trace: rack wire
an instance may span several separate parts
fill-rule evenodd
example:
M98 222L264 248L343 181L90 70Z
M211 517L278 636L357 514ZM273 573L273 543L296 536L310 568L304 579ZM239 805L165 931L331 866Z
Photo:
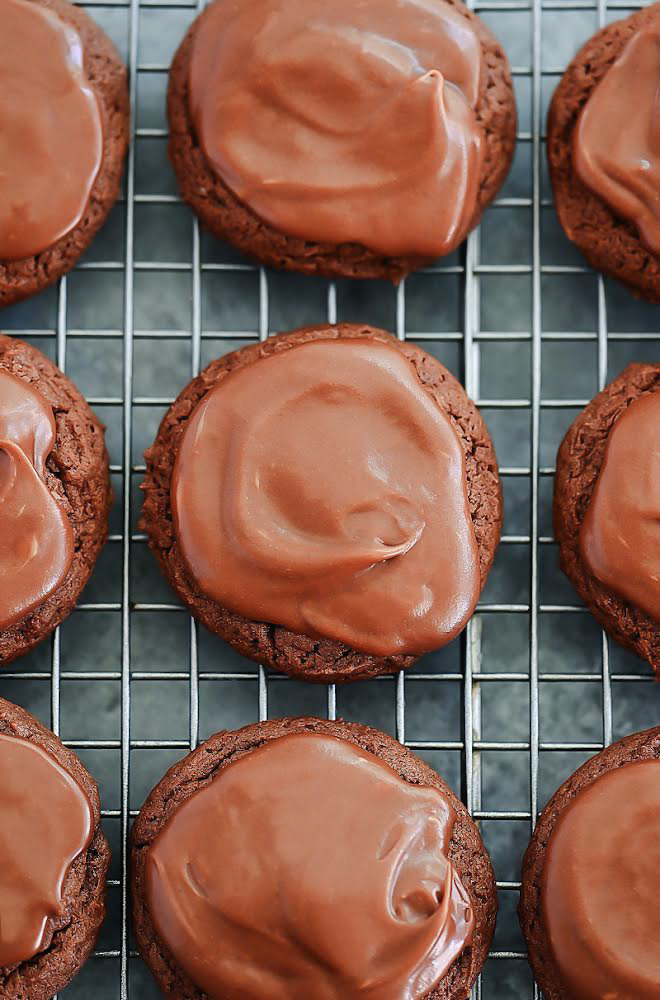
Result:
M299 279L267 272L209 240L179 201L165 166L165 121L159 116L170 55L203 0L90 0L82 5L111 33L127 58L135 117L123 199L86 259L53 293L3 313L2 327L37 343L77 380L109 427L111 468L118 498L108 548L76 612L48 644L0 676L0 693L37 713L81 755L101 783L104 822L116 855L109 885L109 916L94 958L61 997L148 998L158 996L130 942L126 841L130 824L146 792L169 764L216 730L284 714L342 715L386 728L448 776L478 821L497 870L500 917L493 951L474 993L476 1000L537 997L514 916L522 852L544 801L576 764L623 734L658 722L647 669L610 644L559 577L548 512L556 447L576 412L628 361L658 357L658 314L592 274L556 230L544 167L544 103L574 51L596 28L644 5L610 0L500 0L471 3L511 52L522 125L512 179L461 252L397 286ZM175 393L211 357L290 325L342 317L391 327L399 338L419 342L454 367L493 429L509 515L492 579L464 635L440 654L427 657L406 673L345 688L312 688L254 667L202 632L163 587L136 525L142 447L151 440L157 421Z

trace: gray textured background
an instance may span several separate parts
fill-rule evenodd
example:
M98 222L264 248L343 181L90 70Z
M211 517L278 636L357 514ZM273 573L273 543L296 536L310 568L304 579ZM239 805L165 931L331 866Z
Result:
M386 284L338 282L333 291L325 280L261 272L229 249L198 233L188 210L179 203L166 155L164 104L166 65L195 12L194 4L121 0L111 4L85 4L138 71L133 170L135 204L120 203L83 262L60 287L3 313L0 324L7 332L26 335L52 357L60 359L107 424L116 500L109 543L78 610L63 626L55 643L46 643L0 678L0 694L30 709L74 745L99 782L114 856L108 918L98 946L105 954L90 961L65 997L107 1000L125 995L146 1000L159 995L138 958L130 954L123 978L121 813L127 802L134 811L170 763L184 754L199 721L199 737L256 720L266 697L269 715L324 714L334 705L328 690L268 676L201 630L196 637L185 612L144 607L174 602L140 536L130 541L128 589L123 581L123 425L130 418L132 434L130 521L136 533L142 456L167 405L197 365L266 333L326 319L335 302L337 318L382 325L426 346L466 382L480 403L494 438L504 474L505 536L470 634L473 726L474 803L501 887L495 953L484 970L480 996L493 1000L534 996L515 915L520 862L530 831L530 776L537 768L529 722L539 704L538 798L541 807L558 784L602 743L609 716L604 670L611 673L612 739L659 722L659 694L642 664L610 643L604 660L602 635L560 574L551 537L551 469L562 434L606 374L608 381L631 360L659 359L658 309L635 302L621 287L597 279L563 238L551 206L542 144L533 140L560 71L600 22L627 15L629 8L560 0L506 0L476 6L507 48L515 73L521 134L513 170L497 206L490 209L466 250L407 280L403 293ZM463 639L421 661L406 680L397 723L395 678L336 689L336 714L402 735L465 796L464 665L466 645ZM532 614L533 434L535 412L539 414L538 585L536 608ZM130 795L123 793L121 747L127 741L130 711ZM531 376L535 360L541 363L540 401L535 395ZM536 703L529 664L541 673ZM126 282L126 261L135 263L132 281Z

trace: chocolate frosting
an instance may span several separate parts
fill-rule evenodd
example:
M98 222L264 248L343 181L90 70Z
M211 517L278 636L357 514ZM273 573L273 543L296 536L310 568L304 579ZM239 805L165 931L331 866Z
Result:
M172 479L171 498L176 537L187 568L202 592L219 604L251 620L274 623L313 637L326 636L372 654L417 653L437 648L458 635L472 614L481 588L478 553L469 506L463 447L447 416L419 380L410 361L393 345L361 339L322 340L301 344L232 371L204 396L192 413L180 443Z
M574 135L573 158L576 171L581 180L607 203L617 215L631 222L637 227L642 241L653 254L660 255L660 9L649 14L642 27L635 33L594 91L582 112Z
M13 624L38 605L63 582L71 566L74 548L73 532L68 517L45 483L45 461L55 445L56 429L52 409L44 398L28 383L7 371L0 368L0 538L0 629Z
M378 758L342 739L306 733L288 735L266 744L233 761L177 808L153 843L146 858L145 885L147 904L158 935L197 986L214 1000L409 1000L425 997L473 938L474 916L468 894L447 857L455 816L452 806L437 789L408 784Z
M482 72L481 42L468 18L443 0L308 0L218 0L203 13L194 35L189 78L189 105L195 129L207 160L231 190L265 220L285 234L325 244L358 243L382 254L431 258L448 253L460 243L475 220L483 153L482 134L475 115Z
M579 542L581 557L593 575L615 593L660 623L660 390L643 395L631 403L618 419L609 433L603 463L580 532Z
M27 0L0 0L0 210L0 260L14 260L32 257L51 246L80 222L101 163L103 142L102 119L96 97L84 74L82 44L78 33L44 6Z
M63 913L63 887L71 865L90 845L93 834L93 814L91 805L84 791L75 780L49 753L30 741L0 733L0 899L0 969L16 967L50 946L52 933L49 929L49 920Z
M543 920L556 963L570 1000L657 1000L660 995L660 951L658 947L658 908L660 897L660 760L644 760L609 770L577 794L556 825L548 842L543 870L541 896Z

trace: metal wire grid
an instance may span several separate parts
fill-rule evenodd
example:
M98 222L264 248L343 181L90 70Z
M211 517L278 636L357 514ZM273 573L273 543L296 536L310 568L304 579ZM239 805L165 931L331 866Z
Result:
M413 671L369 683L391 685L395 693L396 736L416 751L457 751L462 755L461 781L463 797L477 821L523 821L533 828L539 808L539 761L542 751L596 751L613 740L613 682L647 683L651 675L640 666L633 671L612 675L607 638L602 635L599 673L541 671L539 661L539 624L541 616L585 613L579 604L542 603L540 595L540 552L553 538L540 532L540 483L553 475L553 468L541 464L541 419L544 411L580 408L587 399L541 398L542 350L544 342L593 340L597 347L597 385L602 388L607 378L609 341L660 341L660 332L609 332L604 281L598 278L598 319L596 332L544 332L542 326L542 280L545 275L590 274L583 265L543 265L541 254L541 210L551 204L542 198L542 83L544 76L559 75L564 67L541 68L543 13L547 11L596 11L599 26L615 11L621 16L642 4L583 0L494 0L469 4L480 12L530 12L532 64L514 67L514 76L531 80L531 130L519 133L519 142L531 146L531 197L502 197L495 208L524 208L532 212L531 264L481 264L479 234L471 234L458 264L437 265L429 273L458 275L462 283L462 330L442 333L407 330L405 281L396 293L396 332L398 337L438 343L456 341L462 348L462 375L468 392L485 410L520 410L530 414L530 462L501 468L503 480L523 479L529 483L529 530L525 533L504 535L502 546L526 546L529 551L529 600L521 603L482 602L461 640L461 670L427 673ZM203 340L244 337L234 331L202 328L203 273L256 271L250 264L202 262L199 226L193 219L191 262L136 261L136 204L176 204L177 196L136 193L136 144L129 151L124 207L125 223L124 259L82 262L79 269L120 272L124 277L123 328L102 330L72 329L68 326L67 279L58 285L56 329L13 330L22 335L54 338L57 364L66 371L67 355L84 338L120 340L123 346L123 383L121 396L90 397L92 405L121 409L123 437L120 462L110 467L122 486L121 529L109 538L121 551L121 600L80 603L78 611L113 613L121 617L121 663L112 671L63 671L60 630L53 635L49 671L17 670L3 673L3 680L50 680L51 728L60 731L61 681L118 681L121 688L120 739L68 739L74 750L119 750L121 771L120 808L103 810L104 819L120 823L119 878L109 881L110 892L119 893L119 947L98 951L94 957L109 970L104 981L113 983L107 996L140 997L144 992L129 985L129 961L134 957L129 940L126 842L132 815L129 803L132 750L161 749L184 753L197 744L200 726L200 681L257 683L256 718L268 718L270 683L292 683L283 677L267 677L262 667L255 672L200 671L197 627L189 620L189 662L179 671L139 670L131 657L132 616L141 612L184 612L177 604L135 602L132 598L131 565L136 546L144 545L144 538L132 530L134 516L131 486L145 469L133 461L134 406L163 408L171 399L134 394L134 344L144 338L183 339L191 342L191 375L200 371ZM601 689L602 741L540 741L539 683L587 682ZM132 684L139 682L177 681L189 686L188 739L141 739L131 736ZM134 323L135 276L142 271L191 274L190 328L186 330L139 330ZM462 684L463 733L460 739L406 740L406 691L418 681L439 683L438 699L449 681ZM483 344L518 340L528 343L532 349L529 398L480 399L480 349ZM531 330L517 333L481 330L480 285L483 276L526 275L531 279ZM529 807L521 810L482 808L482 754L493 751L529 754ZM482 739L482 694L487 684L519 682L529 687L529 728L525 740ZM528 671L488 670L482 661L482 623L489 616L524 615L528 622ZM128 16L128 55L132 106L136 108L138 74L166 74L168 65L138 62L140 13L146 9L195 11L203 2L187 4L178 0L87 0L86 8L124 8ZM259 268L258 338L265 339L269 333L269 287L277 278ZM491 985L476 984L474 998L512 996L507 980L494 978ZM523 951L498 949L490 953L492 961L521 963L525 956ZM327 319L335 322L338 312L336 285L327 283ZM134 128L134 139L165 138L164 129ZM330 684L326 700L327 717L337 717L337 690ZM498 880L500 895L517 894L518 881ZM517 995L539 997L530 979Z

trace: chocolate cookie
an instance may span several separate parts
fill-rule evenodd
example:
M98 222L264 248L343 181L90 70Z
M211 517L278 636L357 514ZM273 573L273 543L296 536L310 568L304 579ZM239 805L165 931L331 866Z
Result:
M267 265L311 274L395 280L455 248L476 224L504 181L514 153L517 113L510 71L504 50L481 20L458 0L439 0L435 9L414 2L362 5L358 11L348 0L330 5L315 0L312 7L267 0L244 5L239 19L219 0L193 23L172 62L168 96L170 155L182 195L210 232ZM204 92L211 98L202 108Z
M0 756L3 778L0 784L0 842L2 849L0 880L0 996L6 1000L47 1000L70 983L89 957L105 915L106 877L111 853L102 830L98 787L78 758L24 709L0 699Z
M546 1000L568 1000L577 995L587 1000L612 995L647 1000L657 996L660 985L657 962L657 919L658 867L654 862L660 830L660 727L629 736L602 751L582 766L561 786L544 809L524 857L519 917L534 974Z
M565 233L593 267L624 282L636 294L654 303L660 302L660 228L653 217L660 167L657 151L644 148L653 132L651 118L657 85L656 35L660 21L660 4L656 3L623 20L606 25L583 46L565 73L553 97L549 113L547 151L556 208ZM588 101L590 118L585 117Z
M70 614L91 573L106 536L111 494L103 427L71 381L36 348L17 339L0 335L0 519L4 525L0 542L0 666L8 664L44 639Z
M473 610L492 564L500 533L501 491L493 445L482 419L458 382L439 362L419 348L370 327L344 324L283 333L215 360L183 390L162 421L156 441L146 454L145 502L140 523L168 581L196 618L247 657L302 679L320 682L356 680L409 667L422 651L444 645L462 629Z
M292 983L297 987L296 997L311 996L324 985L324 995L352 998L361 980L373 973L384 992L400 981L399 960L418 981L406 995L433 1000L465 1000L486 958L495 927L496 897L492 867L478 832L463 805L433 770L386 734L357 724L305 718L262 722L234 732L218 733L171 769L151 793L131 831L133 923L140 951L168 1000L199 1000L208 995L196 984L158 935L148 900L159 899L156 921L165 937L176 940L176 918L170 923L168 877L178 878L179 861L191 851L185 869L213 910L208 920L221 920L222 931L216 930L216 947L206 963L203 948L192 949L200 960L196 981L218 974L213 995L220 996L236 976L235 996L262 996L291 998ZM233 862L244 887L239 893L241 919L233 924L233 903L221 894L232 865L207 866L206 849L185 840L213 801L217 836L227 838L226 851L238 834ZM409 946L416 933L408 924L447 917L446 927L424 941L448 950L458 934L458 953L435 986L442 959L437 953L434 968L408 966ZM302 812L313 827L319 817L299 799L319 793L331 812L326 818L339 842L321 846L324 863L313 863L319 839L306 830L289 837L286 828ZM394 864L392 902L400 922L397 928L381 915L382 891L363 916L364 898ZM330 871L338 886L344 877L360 881L360 891L332 892L316 905L316 893ZM241 961L222 963L226 940L241 926ZM425 878L427 891L438 875L444 887L428 901L416 880ZM259 790L271 767L278 769L272 796ZM437 807L437 830L443 827L444 846L429 833ZM299 908L296 878L286 879L287 866L299 864ZM282 892L269 892L271 878L281 878ZM356 838L343 843L344 819ZM341 930L335 946L334 920L341 918ZM260 853L254 849L260 837L268 842ZM258 813L251 811L252 794L258 797ZM400 949L386 947L392 934ZM184 836L177 848L168 838ZM321 770L327 780L313 784ZM237 782L237 799L228 783ZM411 938L399 937L407 925Z
M118 197L129 134L130 116L126 69L111 41L84 11L65 0L0 0L0 19L8 28L0 40L0 130L10 135L18 126L18 117L35 119L21 133L21 141L4 147L0 173L0 308L39 292L71 269L90 243ZM58 189L57 199L52 197L53 185Z
M660 677L660 597L657 586L658 558L657 522L648 513L657 502L659 469L657 457L658 409L660 402L660 364L631 364L584 409L571 426L559 448L554 499L554 531L559 547L561 567L602 627L618 642L648 661ZM654 414L646 413L648 405L654 408Z

